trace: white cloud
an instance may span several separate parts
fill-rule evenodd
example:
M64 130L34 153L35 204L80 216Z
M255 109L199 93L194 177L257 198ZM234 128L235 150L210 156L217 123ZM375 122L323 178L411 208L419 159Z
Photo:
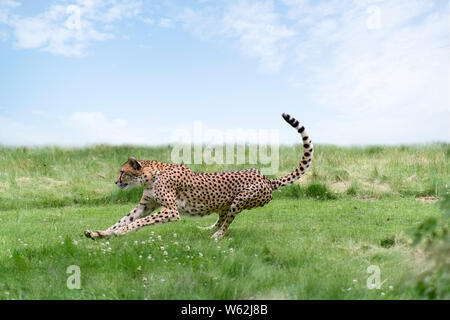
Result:
M8 21L9 16L12 9L16 7L19 7L21 4L18 2L10 0L0 0L0 24L6 24Z
M0 115L0 126L3 130L0 130L0 141L2 145L35 145L37 140L42 144L57 142L57 139L52 140L51 136L48 132L33 126L13 120L7 117Z
M157 121L155 116L150 124L147 117L137 118L132 115L127 118L118 118L105 113L96 111L94 112L76 112L60 118L61 127L65 135L63 143L67 145L94 144L103 143L112 144L141 145L162 144L173 143L173 131L185 127L185 125L174 123L168 124L164 122Z
M32 109L26 112L32 116L24 120L16 120L10 117L0 115L0 138L1 144L8 145L56 145L77 146L89 144L97 144L102 143L120 145L124 144L128 145L169 143L170 131L176 129L166 126L152 125L151 131L148 130L148 124L144 125L138 121L131 121L124 119L109 116L102 112L76 112L62 116L56 116L45 112L41 110ZM167 137L162 142L161 137Z
M20 15L8 13L6 16L0 14L0 21L10 26L15 39L15 47L27 49L36 48L55 54L75 57L84 55L87 47L93 41L102 41L114 37L113 31L113 24L122 20L131 18L139 14L142 2L133 0L112 1L92 0L78 0L69 2L64 1L49 7L46 11L31 17L24 17Z
M129 125L128 122L122 119L109 119L104 113L98 112L75 112L64 120L64 124L67 128L72 129L72 133L71 137L76 137L75 141L82 141L85 143L101 143L124 144L133 144L144 143L143 137L139 136L138 132Z
M112 22L132 18L140 14L141 10L142 2L140 1L128 0L124 1L115 3L108 8L105 13L100 15L99 20L105 22Z
M21 3L16 1L10 0L0 0L0 6L11 7L17 7L21 5Z
M189 9L185 9L178 17L182 22L185 29L192 32L202 39L209 39L215 37L222 37L235 40L239 49L247 56L258 59L263 70L271 72L278 72L280 69L285 59L286 40L292 37L294 33L291 29L280 21L280 15L275 12L273 1L240 1L233 2L222 9L212 7L208 7L197 10Z
M443 139L448 140L449 81L448 44L448 12L441 11L429 1L410 1L380 2L376 4L380 18L379 28L369 29L366 22L370 14L367 10L367 6L356 6L331 18L336 22L329 24L330 28L322 27L331 17L316 22L317 28L306 29L307 35L302 43L298 44L295 51L299 53L296 63L301 71L291 78L293 83L299 84L301 88L316 106L322 106L329 114L342 116L349 129L344 129L336 122L325 120L329 132L346 132L345 140L358 140L370 132L374 140L391 142L432 140ZM304 74L309 74L304 81Z
M416 0L385 1L381 0L356 0L352 2L337 0L323 1L313 0L283 0L283 5L269 1L231 1L223 5L211 4L195 9L185 9L179 18L183 23L184 28L204 40L219 38L233 40L240 50L259 61L264 70L282 72L302 96L302 101L323 111L318 120L322 137L321 141L346 142L357 141L388 142L444 140L449 140L449 75L448 51L449 47L448 6L438 1ZM421 128L420 135L414 128Z
M279 22L279 15L274 12L274 4L270 1L265 2L256 2L252 3L246 2L241 2L233 5L227 10L222 18L222 22L221 32L224 36L237 38L241 49L248 55L252 57L256 57L267 71L278 72L285 59L284 51L286 48L284 45L286 40L294 35L294 32L285 25Z
M158 23L159 26L165 28L173 28L174 26L173 21L171 19L167 18L161 18Z
M284 0L284 8L276 7L270 2L235 1L223 7L209 6L198 9L185 9L181 17L185 28L204 40L219 37L234 40L247 55L257 58L266 70L281 71L298 90L302 101L323 111L318 120L321 131L322 141L344 142L361 141L398 143L404 141L449 140L449 78L448 74L449 66L448 54L449 46L448 7L439 1L411 0L386 1L380 0L356 0L352 3L343 1ZM337 140L336 131L346 134ZM420 133L415 128L421 128Z
M318 122L309 126L317 141L339 143L393 143L418 141L449 140L449 53L448 4L439 1L419 0L356 0L352 1L330 0L285 0L281 2L244 0L233 1L204 1L191 8L169 7L157 4L159 11L151 13L154 19L139 17L143 23L165 27L182 26L184 30L205 41L218 41L235 47L246 56L257 60L263 70L280 74L297 89L299 103L308 105L306 116ZM140 15L140 1L86 0L62 1L37 16L25 17L10 14L18 3L10 0L0 0L0 24L6 22L13 28L0 34L0 39L15 39L16 46L22 48L37 48L57 54L72 56L82 56L91 42L114 37L115 23ZM80 113L72 115L69 122L72 130L90 141L90 137L102 138L112 143L131 141L146 143L163 140L164 134L152 140L153 136L136 126L95 113ZM68 27L76 25L67 10L71 4L81 7L81 29Z
M146 17L141 19L143 23L149 25L153 25L155 23L154 19L153 19L149 17Z

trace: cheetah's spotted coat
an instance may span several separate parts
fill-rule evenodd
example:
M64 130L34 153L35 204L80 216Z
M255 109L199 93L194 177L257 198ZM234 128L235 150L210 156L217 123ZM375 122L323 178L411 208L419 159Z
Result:
M132 157L121 167L120 174L115 183L122 189L137 186L146 186L139 204L127 215L121 219L114 225L103 231L94 231L86 230L85 235L93 239L122 235L146 226L180 220L180 214L203 216L218 212L219 218L213 225L200 229L218 229L212 238L220 238L224 236L229 226L238 213L244 210L264 206L272 200L272 191L298 180L310 165L313 154L313 145L303 126L291 116L283 113L283 118L301 134L304 148L304 154L298 167L285 177L274 179L267 178L257 169L251 169L232 172L203 173L195 172L183 165L173 164L167 164L155 161L139 161ZM163 208L157 213L149 215L159 207Z

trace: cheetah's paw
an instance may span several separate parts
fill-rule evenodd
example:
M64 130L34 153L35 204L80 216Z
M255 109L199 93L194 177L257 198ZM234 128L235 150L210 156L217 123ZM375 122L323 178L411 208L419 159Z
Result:
M96 232L89 230L85 230L84 233L85 236L94 240L98 238L99 238L99 234Z
M223 237L225 234L226 233L221 230L218 231L211 236L211 238L215 239L216 240L223 238Z

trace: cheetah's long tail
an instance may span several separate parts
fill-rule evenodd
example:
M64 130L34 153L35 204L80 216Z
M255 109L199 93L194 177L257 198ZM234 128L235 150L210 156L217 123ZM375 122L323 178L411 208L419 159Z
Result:
M282 178L272 179L271 182L272 189L274 190L284 186L290 184L299 179L305 172L309 167L312 160L313 154L313 145L310 138L307 133L304 127L296 119L285 113L283 113L282 116L285 120L301 134L304 150L303 156L301 161L298 167L292 172Z

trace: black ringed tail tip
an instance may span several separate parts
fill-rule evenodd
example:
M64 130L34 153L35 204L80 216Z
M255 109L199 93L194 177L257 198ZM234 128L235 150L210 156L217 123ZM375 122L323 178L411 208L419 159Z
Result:
M292 127L297 128L298 124L299 126L299 121L298 121L294 118L289 115L290 114L283 113L282 116L286 122L288 122Z

